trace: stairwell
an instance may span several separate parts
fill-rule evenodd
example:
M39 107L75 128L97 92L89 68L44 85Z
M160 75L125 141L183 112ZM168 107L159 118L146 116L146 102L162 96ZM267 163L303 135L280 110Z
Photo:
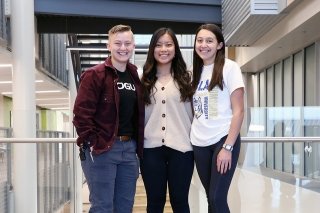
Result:
M147 201L146 193L145 190L142 178L140 175L137 181L136 190L135 200L133 209L133 213L146 213ZM88 190L86 183L83 187L83 213L87 213L89 212L90 204L88 198L89 193ZM164 211L163 213L173 213L170 203L169 196L167 193L167 197L165 206Z
M146 213L147 201L147 199L145 189L141 175L140 175L137 182L136 190L135 201L133 209L133 213ZM167 197L165 206L164 211L163 213L173 213L170 203L169 195L167 193Z

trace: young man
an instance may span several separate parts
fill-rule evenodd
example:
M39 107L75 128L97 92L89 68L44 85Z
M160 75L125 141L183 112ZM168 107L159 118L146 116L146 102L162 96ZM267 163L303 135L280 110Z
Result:
M109 30L109 41L107 47L110 52L111 56L106 59L104 63L95 66L85 71L81 76L80 85L74 107L74 117L73 122L76 128L78 135L77 143L80 148L80 155L82 168L87 181L90 193L89 199L91 203L90 213L131 213L133 206L135 193L136 183L138 176L138 161L136 155L136 151L141 158L143 148L144 130L144 105L142 97L142 90L136 67L129 62L135 46L133 34L130 26L122 25L117 25Z

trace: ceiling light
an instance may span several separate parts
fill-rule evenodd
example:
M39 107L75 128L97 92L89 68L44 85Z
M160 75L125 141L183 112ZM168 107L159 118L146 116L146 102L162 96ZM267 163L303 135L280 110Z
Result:
M35 99L38 101L44 101L57 100L69 100L69 98L41 98L43 99L39 98L41 99Z
M8 84L12 83L12 81L0 81L0 84Z
M45 91L36 91L35 93L39 94L42 93L58 93L62 91L60 90L49 90Z
M11 81L0 81L0 84L10 84L14 82ZM39 83L45 82L42 80L37 80L34 82Z
M41 106L57 106L64 105L68 105L68 103L55 103L53 104L41 104Z
M12 92L3 92L0 94L5 95L12 95Z
M7 67L12 67L12 64L0 64L0 68L1 68L4 67L2 68Z
M58 93L62 91L59 90L50 90L46 91L36 91L35 93L39 94L42 93L40 94L45 93ZM3 92L0 94L5 95L12 95L12 92Z
M52 110L69 110L71 108L67 107L60 107L56 108L49 108Z

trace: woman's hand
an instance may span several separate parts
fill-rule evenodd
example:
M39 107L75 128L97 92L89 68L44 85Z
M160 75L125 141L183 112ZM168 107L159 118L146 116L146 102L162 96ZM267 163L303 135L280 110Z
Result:
M243 119L244 113L244 89L245 88L241 87L232 92L231 97L232 112L233 116L231 121L230 128L227 138L224 143L234 146L234 143L239 134ZM217 158L217 171L221 173L221 174L225 174L227 171L231 169L231 164L232 152L224 149L223 147L219 152Z
M222 148L219 153L217 157L217 171L221 173L222 174L226 174L224 173L228 172L226 171L231 169L231 164L232 152L230 151L228 151L223 148Z

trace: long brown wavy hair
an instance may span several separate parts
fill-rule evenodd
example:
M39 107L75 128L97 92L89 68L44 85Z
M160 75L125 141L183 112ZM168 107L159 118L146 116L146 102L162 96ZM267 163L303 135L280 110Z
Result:
M203 65L203 60L200 58L195 49L196 45L197 37L200 30L204 29L210 31L215 35L218 42L218 43L222 43L224 45L220 48L222 49L217 50L214 62L214 66L211 79L208 88L209 92L210 91L216 86L218 86L222 91L223 89L223 69L225 61L225 43L223 35L221 30L217 25L211 24L203 24L197 29L195 38L194 42L193 63L193 78L192 85L193 93L195 92L198 86L201 76Z
M146 61L143 67L143 75L141 81L144 88L144 101L146 105L151 104L151 98L155 93L151 94L157 80L157 62L154 57L154 53L156 45L160 37L167 34L172 38L174 44L175 50L175 56L172 61L171 67L171 71L173 75L174 80L178 85L180 93L180 99L184 102L191 99L192 95L191 78L191 74L187 71L186 64L182 56L178 42L175 33L169 28L160 28L154 32L149 45L149 49Z

